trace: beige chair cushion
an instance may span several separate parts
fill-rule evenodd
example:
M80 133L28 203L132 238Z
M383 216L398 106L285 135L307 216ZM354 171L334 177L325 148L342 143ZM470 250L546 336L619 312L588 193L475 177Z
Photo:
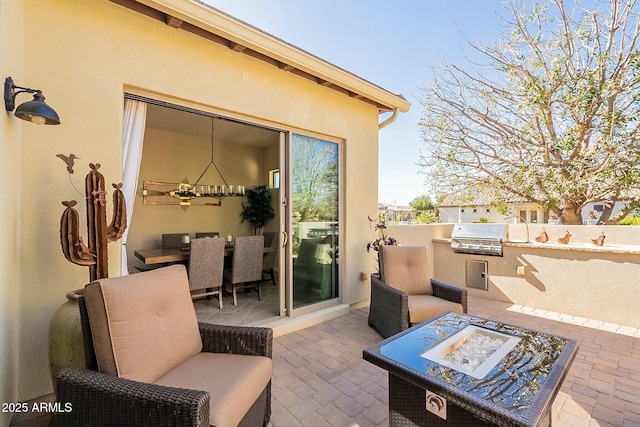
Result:
M85 286L85 297L99 370L102 372L137 381L152 382L173 368L201 351L202 345L195 311L191 297L185 267L180 264L142 273L114 278L102 279Z
M379 254L381 279L387 284L395 288L406 292L410 295L432 295L433 292L431 282L431 278L427 262L426 248L422 246L382 246Z
M272 361L269 357L211 353L200 353L166 373L153 383L160 385L206 391L210 393L210 424L217 427L237 426L272 378Z
M454 311L462 313L463 309L462 305L457 303L440 298L428 295L413 295L408 297L409 323L414 324L422 322L447 311Z

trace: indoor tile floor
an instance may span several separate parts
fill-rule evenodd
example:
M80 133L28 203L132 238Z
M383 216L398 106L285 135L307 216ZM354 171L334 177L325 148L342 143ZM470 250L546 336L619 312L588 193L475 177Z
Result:
M250 292L237 292L237 299L238 304L234 306L231 294L223 296L223 308L219 309L218 297L214 295L211 299L201 298L194 301L198 321L209 323L231 325L252 325L264 323L264 321L279 316L279 298L278 287L269 282L266 282L261 285L262 293L262 300L260 300L257 292L253 290Z

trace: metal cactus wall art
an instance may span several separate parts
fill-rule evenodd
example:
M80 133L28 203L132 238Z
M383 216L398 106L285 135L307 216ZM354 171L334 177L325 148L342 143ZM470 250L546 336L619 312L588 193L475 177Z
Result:
M111 224L107 225L106 220L106 194L104 180L104 176L98 171L100 164L89 163L90 170L85 179L85 192L87 203L87 243L84 242L80 232L78 211L74 208L77 204L76 200L65 201L61 202L65 208L61 218L60 229L60 235L62 251L67 260L77 265L89 267L90 281L108 277L108 257L107 244L118 240L123 234L127 226L125 203L124 196L121 190L122 184L113 184L113 211ZM79 158L72 154L68 156L58 154L57 156L65 162L70 176L73 172L74 160Z

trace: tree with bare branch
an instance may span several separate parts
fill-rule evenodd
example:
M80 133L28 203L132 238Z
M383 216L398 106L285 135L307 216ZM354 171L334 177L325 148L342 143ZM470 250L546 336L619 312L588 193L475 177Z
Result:
M600 218L600 223L615 223L640 205L640 121L640 55L638 51L638 37L640 30L639 7L634 0L550 1L544 4L521 0L508 0L504 5L506 16L500 15L508 28L493 46L480 42L466 41L486 62L463 66L444 64L424 90L421 130L426 150L419 155L422 172L430 176L435 194L448 194L472 187L494 190L496 194L512 194L555 212L564 224L582 224L581 209L590 202L602 202L606 207ZM627 204L618 215L612 216L614 204L622 200Z

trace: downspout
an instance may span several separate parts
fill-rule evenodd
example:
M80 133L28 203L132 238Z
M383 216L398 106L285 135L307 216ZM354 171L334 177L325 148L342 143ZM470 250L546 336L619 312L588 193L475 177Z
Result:
M380 130L394 122L397 118L398 117L399 109L398 108L394 108L391 116L382 122L378 125L379 130Z

